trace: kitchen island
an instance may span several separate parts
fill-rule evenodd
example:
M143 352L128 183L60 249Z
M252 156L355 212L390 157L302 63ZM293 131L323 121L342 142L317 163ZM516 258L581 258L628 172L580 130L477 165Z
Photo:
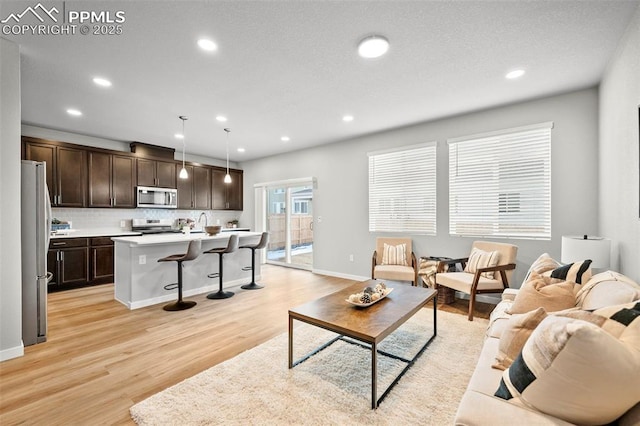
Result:
M254 244L259 241L262 233L245 231L223 232L212 237L204 233L181 234L160 234L136 236L125 236L111 238L115 243L115 299L122 303L130 309L136 309L177 299L177 290L164 290L165 285L177 282L177 267L175 262L158 262L158 259L174 254L186 253L189 241L197 239L202 239L202 252L219 247L226 247L231 234L239 235L239 245ZM208 278L207 274L218 273L218 255L202 254L196 259L183 264L183 296L188 296L216 291L219 285L218 278ZM248 283L251 279L251 271L243 271L242 268L251 265L251 251L247 249L240 249L224 256L224 288L227 289ZM256 261L256 279L260 274L260 264Z

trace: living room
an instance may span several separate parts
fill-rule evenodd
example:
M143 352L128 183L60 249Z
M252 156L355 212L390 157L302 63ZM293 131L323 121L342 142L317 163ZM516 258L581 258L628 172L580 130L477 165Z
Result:
M256 207L253 189L255 184L314 176L318 184L314 191L314 212L323 219L315 227L313 270L317 273L345 279L368 278L376 234L369 233L367 208L368 199L367 152L427 142L437 142L437 232L435 236L412 235L415 253L419 256L460 256L468 254L473 239L449 236L448 155L447 139L552 121L552 237L547 240L517 240L518 254L514 283L521 283L529 267L545 251L559 260L562 235L596 235L612 239L611 269L640 282L639 164L638 107L640 100L640 11L637 7L610 57L597 83L564 93L532 93L527 100L470 111L342 140L333 143L238 163L244 171L245 187L244 208L240 218L241 223L254 224ZM19 293L10 283L15 281L15 259L11 255L14 240L19 239L19 215L11 205L19 205L20 194L13 183L17 181L16 163L21 151L18 140L26 129L43 136L67 136L67 142L81 143L85 135L30 125L20 122L19 94L7 88L5 81L16 61L15 50L6 46L3 39L2 145L2 254L2 350L11 347L4 342L19 338L9 325L18 313ZM106 148L113 142L105 138Z

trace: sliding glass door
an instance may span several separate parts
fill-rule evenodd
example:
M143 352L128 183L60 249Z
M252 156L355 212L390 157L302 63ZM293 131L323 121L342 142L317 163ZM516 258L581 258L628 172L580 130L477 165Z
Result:
M267 262L287 266L311 270L313 266L313 186L310 181L309 184L284 185L268 186L266 190L266 227L271 236L267 250Z

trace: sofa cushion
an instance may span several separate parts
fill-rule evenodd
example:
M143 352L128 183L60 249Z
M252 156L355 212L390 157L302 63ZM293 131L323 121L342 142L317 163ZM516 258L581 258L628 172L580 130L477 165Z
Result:
M640 401L640 387L637 382L640 369L640 303L605 308L596 312L605 319L596 319L602 327L584 320L562 316L548 316L537 327L512 365L503 373L501 382L495 395L508 400L515 399L540 411L572 423L591 425L611 423Z
M521 351L532 332L542 321L547 315L546 311L542 308L538 308L529 312L522 314L515 314L508 320L499 340L498 350L492 367L500 370L504 370L510 366Z
M485 251L474 247L472 250L463 272L471 273L475 273L478 269L497 266L499 261L500 253L497 251ZM494 279L494 271L489 272L484 272L480 275L485 278Z
M546 276L539 275L533 271L530 277L529 281L525 282L516 296L508 312L512 314L522 314L541 307L548 312L560 311L575 306L574 283L569 281L562 281L558 282L554 279Z
M384 242L383 248L382 265L397 265L408 266L406 250L406 244L390 245Z
M590 280L580 288L576 296L576 305L585 310L593 310L604 307L633 302L640 299L640 285L635 282L631 279L619 273L611 271L607 271L592 276Z

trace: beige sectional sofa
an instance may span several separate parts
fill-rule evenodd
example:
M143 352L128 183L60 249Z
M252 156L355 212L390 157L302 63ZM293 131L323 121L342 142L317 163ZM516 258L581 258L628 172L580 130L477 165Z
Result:
M512 330L515 317L509 312L520 290L507 289L491 315L487 333L477 365L458 408L455 420L455 425L550 425L599 424L598 417L586 412L581 421L568 421L574 418L580 419L580 413L572 417L571 408L559 408L560 415L550 414L558 410L557 406L550 410L533 398L523 398L528 389L520 395L507 400L494 395L503 384L503 375L510 373L492 367L505 343L501 346L502 334L513 336L505 330ZM620 372L621 376L613 379L614 391L608 390L606 386L596 390L606 393L601 400L597 393L594 404L587 404L596 407L600 401L606 409L617 409L611 405L622 404L622 415L613 423L621 426L640 425L640 368L636 369L640 364L640 318L633 323L635 329L628 330L612 320L605 323L619 328L613 333L625 340L623 356L630 356L633 361L593 362L587 374L580 373L578 389L562 389L562 385L555 384L547 388L547 399L552 401L557 398L558 404L567 407L572 403L571 399L586 388L590 391L600 386L601 372L608 374L619 365L630 370ZM609 271L592 276L575 294L576 306L561 313L572 312L573 316L597 314L608 315L620 308L635 315L640 307L640 285L618 273ZM530 338L525 336L523 345L530 349L535 346L534 335L542 334L542 322L533 327ZM607 351L599 350L590 351L583 348L578 351L588 356L603 357ZM539 382L548 379L548 374L557 374L558 368L548 370ZM544 321L555 322L557 313L543 312L544 316L555 317ZM610 337L591 327L590 331L605 339ZM524 346L519 355L523 359L512 361L523 363L526 358ZM614 404L607 402L607 397L616 399ZM557 321L571 322L576 320L564 318ZM596 377L591 384L590 371ZM569 364L581 362L572 359ZM564 401L565 394L570 401ZM559 339L552 338L552 343ZM605 381L612 376L606 376ZM553 392L559 392L554 397Z

